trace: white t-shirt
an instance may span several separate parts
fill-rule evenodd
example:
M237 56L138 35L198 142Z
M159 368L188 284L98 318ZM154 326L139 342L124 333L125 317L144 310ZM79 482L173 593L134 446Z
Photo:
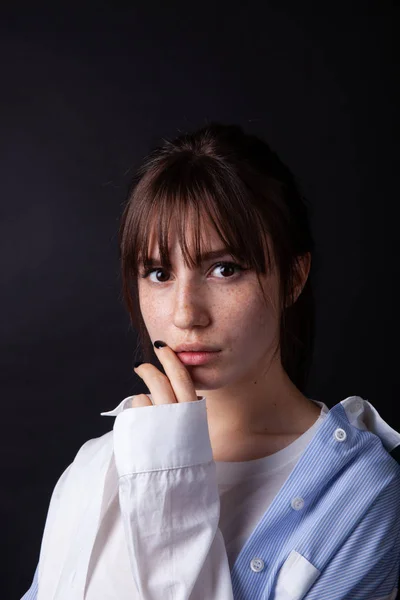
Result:
M310 428L290 444L279 451L259 459L242 462L228 462L216 461L218 485L221 505L219 526L223 535L227 552L230 568L232 568L237 556L272 501L278 493L328 412L328 407L323 402L320 415Z

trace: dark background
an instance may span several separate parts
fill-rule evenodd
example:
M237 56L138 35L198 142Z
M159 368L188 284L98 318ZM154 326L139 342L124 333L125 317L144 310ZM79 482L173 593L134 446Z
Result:
M400 430L398 412L398 317L395 283L398 278L398 151L399 129L398 53L399 9L391 2L352 3L304 2L155 3L97 4L92 12L82 4L78 9L3 8L1 18L0 171L1 223L1 334L2 488L1 495L3 570L1 598L20 598L30 585L37 562L49 500L55 483L85 441L111 430L114 420L99 414L116 406L123 398L146 390L130 368L137 342L121 300L117 236L119 221L131 175L154 143L214 120L241 124L247 131L262 135L297 175L313 208L312 224L317 247L313 269L317 301L317 333L314 363L307 394L331 406L353 394L368 399L395 429Z

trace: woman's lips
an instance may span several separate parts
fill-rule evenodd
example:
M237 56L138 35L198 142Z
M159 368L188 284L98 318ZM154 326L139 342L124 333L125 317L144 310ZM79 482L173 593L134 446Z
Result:
M204 364L216 358L220 351L208 352L203 351L201 352L180 352L176 354L182 362L187 365L199 365Z

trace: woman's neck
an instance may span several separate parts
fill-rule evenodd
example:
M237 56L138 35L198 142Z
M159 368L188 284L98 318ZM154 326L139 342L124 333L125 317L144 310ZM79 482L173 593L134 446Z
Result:
M214 460L233 461L253 460L276 452L291 443L311 427L320 415L320 407L298 390L281 366L279 361L268 370L268 379L254 381L251 387L253 393L249 392L249 383L244 388L246 393L240 394L241 386L239 381L234 389L203 390L196 390L198 394L206 397L207 414L211 444L213 449Z

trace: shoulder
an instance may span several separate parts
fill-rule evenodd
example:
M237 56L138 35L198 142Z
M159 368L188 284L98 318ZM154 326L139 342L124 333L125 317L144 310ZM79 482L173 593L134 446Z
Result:
M79 463L92 460L99 456L99 452L101 453L110 448L113 443L112 439L113 435L113 431L111 430L101 436L87 440L79 449L74 459L74 462L79 462Z
M56 483L52 496L52 502L56 501L62 496L67 496L72 493L75 494L84 488L89 489L107 467L113 452L113 432L111 431L99 437L87 440L78 450L73 460L63 472Z
M337 410L337 416L342 417L344 422L351 428L354 433L354 441L360 444L366 448L370 447L372 451L376 452L380 459L378 462L383 461L391 471L394 479L400 479L400 468L399 461L392 456L393 451L400 448L400 433L393 428L390 424L383 419L374 405L359 396L351 396L340 402L335 408ZM377 465L372 464L371 468L377 467ZM342 413L338 412L340 409Z
M78 450L73 460L61 475L56 485L55 492L59 493L69 490L76 490L80 485L87 489L96 481L102 478L105 474L113 456L114 432L113 429L100 436L86 440ZM113 410L100 413L103 415L115 417L121 412L126 409L132 397L128 396L121 401Z
M75 475L83 474L85 477L92 472L94 473L98 472L105 463L108 462L113 450L113 431L111 430L101 436L87 440L79 449L71 465L71 469Z
M317 509L317 513L323 520L327 514L330 519L336 518L338 522L347 518L349 528L359 520L377 503L388 508L388 520L392 519L400 509L400 465L389 453L400 441L400 434L382 419L374 407L367 401L357 396L353 396L333 406L326 415L306 452L304 454L294 475L294 485L302 490L304 477L307 476L307 485L304 492Z
M337 489L338 493L354 494L358 505L364 505L364 511L383 509L387 519L397 519L400 509L400 465L390 453L394 448L400 444L400 434L387 423L372 404L358 396L352 396L340 402L331 409L329 414L330 422L330 433L332 441L330 445L330 459L337 462L338 470ZM340 480L346 483L341 490Z

